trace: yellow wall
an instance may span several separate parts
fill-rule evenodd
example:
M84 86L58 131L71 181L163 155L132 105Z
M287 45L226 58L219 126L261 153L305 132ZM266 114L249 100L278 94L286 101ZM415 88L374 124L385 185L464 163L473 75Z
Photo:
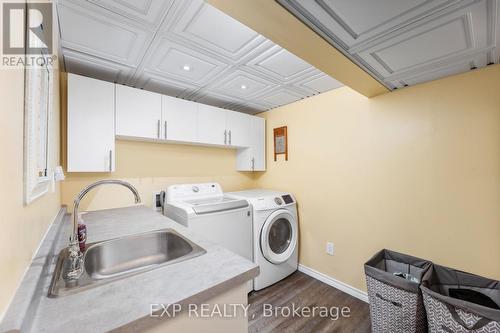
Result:
M0 122L1 126L0 135L0 149L2 156L0 179L0 265L2 274L0 276L0 319L8 305L46 230L57 214L60 208L60 198L59 185L56 185L56 192L46 194L25 207L23 203L24 196L23 167L24 91L24 73L22 69L0 69ZM50 147L51 155L50 165L54 166L59 164L59 83L57 70L55 71L53 83L55 92L50 135L51 141Z
M235 172L236 155L234 150L193 146L117 140L116 145L116 173L76 173L68 174L62 185L62 203L71 206L74 198L84 186L99 179L114 178L125 180L137 187L144 204L152 206L152 192L163 190L173 184L197 182L219 182L225 191L238 190L252 187L253 183L251 173ZM133 196L127 189L117 186L105 186L92 190L82 202L81 208L91 210L133 205Z
M325 273L358 288L364 289L362 265L377 249L385 247L431 259L442 264L500 279L500 95L497 90L500 85L500 65L417 86L369 99L346 87L266 112L268 137L272 137L272 128L287 124L290 137L290 161L272 162L272 141L268 141L268 171L256 175L235 171L235 151L225 149L117 140L116 153L117 171L112 174L68 174L60 189L39 199L27 207L23 207L23 72L15 70L3 70L0 81L1 123L5 125L0 133L0 143L6 162L2 164L0 209L0 267L8 273L1 276L0 313L4 311L45 231L57 212L61 203L71 205L74 197L83 186L98 179L114 177L127 180L137 186L146 204L151 205L152 192L166 188L169 184L189 182L218 181L226 191L258 187L276 188L293 192L298 198L301 230L300 259L302 264ZM114 186L93 191L82 204L82 209L97 209L129 205L133 200L126 190ZM56 102L51 146L56 153L59 149L59 106ZM327 256L324 250L326 240L335 242L336 256ZM50 161L55 165L59 163L59 153ZM62 138L66 129L62 125Z
M74 197L82 187L96 180L113 177L129 181L137 187L145 203L151 206L153 193L175 183L217 181L228 191L258 187L273 188L292 191L298 198L301 230L300 259L301 263L364 290L363 264L375 251L385 247L434 260L439 263L500 279L500 120L500 96L495 90L500 84L500 65L428 83L369 99L345 87L260 114L267 119L267 136L272 138L272 128L288 125L290 145L290 161L272 162L272 141L268 142L268 171L256 174L235 172L235 151L225 149L128 141L116 141L116 173L68 174L61 188L62 204L71 205ZM82 203L82 209L98 209L131 205L133 196L124 188L109 186L93 190ZM325 241L334 241L336 256L325 255Z
M268 170L257 178L257 186L292 191L296 196L299 204L300 226L300 263L364 290L363 263L379 249L388 248L431 259L438 263L495 278L500 278L500 64L488 68L408 88L369 99L345 87L266 112L261 115L267 119L267 136L272 138L272 129L286 124L289 128L289 162L272 160L272 140L268 141ZM326 241L334 241L336 255L328 256L325 252Z

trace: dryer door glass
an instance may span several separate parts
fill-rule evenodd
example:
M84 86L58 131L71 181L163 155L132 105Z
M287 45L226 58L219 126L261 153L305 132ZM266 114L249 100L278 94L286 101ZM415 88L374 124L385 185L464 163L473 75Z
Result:
M290 244L292 237L292 228L290 223L287 219L283 218L279 218L271 225L268 238L269 246L272 251L277 254L281 254L286 251Z
M295 218L286 210L277 210L270 215L264 223L261 230L260 243L262 254L269 262L276 264L282 263L288 260L292 255L296 249L298 234L298 227Z

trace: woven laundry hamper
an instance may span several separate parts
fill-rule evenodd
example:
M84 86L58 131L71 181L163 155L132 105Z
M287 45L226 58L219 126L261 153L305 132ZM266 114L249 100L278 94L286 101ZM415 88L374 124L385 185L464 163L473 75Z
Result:
M365 270L370 308L372 332L377 333L414 333L427 332L427 328L424 305L420 288L420 282L424 274L431 266L431 262L419 258L384 249L373 256L365 265ZM405 273L410 274L418 281L411 281L402 277L394 275L394 273Z
M478 333L500 333L500 282L495 280L437 265L434 265L425 275L421 287L428 320L429 333L467 333L471 332ZM482 298L483 305L468 301L464 298L450 297L450 294L458 292L463 294L465 289L468 294L478 292L488 297L488 304L484 305L484 299Z

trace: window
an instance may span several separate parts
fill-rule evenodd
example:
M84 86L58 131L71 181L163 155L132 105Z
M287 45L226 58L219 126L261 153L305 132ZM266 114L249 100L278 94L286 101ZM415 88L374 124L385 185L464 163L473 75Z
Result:
M25 204L28 204L48 191L51 173L49 162L50 150L50 130L52 87L52 69L49 65L45 64L42 66L31 67L25 69L25 133L24 137L25 143L24 147L25 151Z

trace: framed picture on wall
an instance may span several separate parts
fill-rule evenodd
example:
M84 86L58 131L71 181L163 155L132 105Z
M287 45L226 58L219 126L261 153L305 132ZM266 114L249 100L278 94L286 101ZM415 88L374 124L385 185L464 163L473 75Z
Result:
M288 147L287 130L287 126L283 126L283 127L276 128L273 130L274 134L274 160L277 161L277 155L283 154L285 155L285 159L287 162L288 158Z

